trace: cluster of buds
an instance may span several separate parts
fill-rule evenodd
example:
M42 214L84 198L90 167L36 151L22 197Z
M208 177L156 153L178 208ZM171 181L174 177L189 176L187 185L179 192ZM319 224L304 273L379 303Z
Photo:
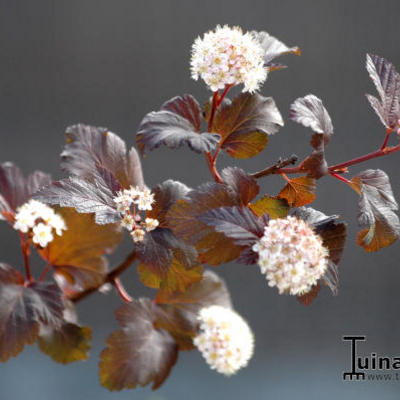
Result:
M246 321L238 314L233 310L221 306L213 305L213 306L202 308L199 313L198 318L200 324L199 333L194 339L194 343L212 369L214 369L218 372L228 376L233 374L241 368L246 366L253 354L254 348L254 337L252 332Z
M243 91L255 92L267 78L267 70L263 64L264 50L259 42L252 33L248 32L244 34L239 27L230 28L229 26L217 26L215 31L211 31L204 34L203 38L198 37L195 41L192 47L191 68L192 77L196 80L201 77L213 92L223 88L228 85L233 85L244 84Z
M47 246L54 238L54 232L61 237L63 231L67 229L65 222L61 216L55 213L52 208L36 200L31 200L17 208L13 228L23 233L27 233L34 243L43 248Z
M269 286L276 286L281 294L301 295L308 292L324 274L326 270L328 262L328 251L323 245L321 237L315 233L311 226L304 221L292 216L286 218L271 220L269 224L265 229L264 234L260 241L253 246L253 250L259 254L258 262L262 273L266 274Z
M123 191L119 191L114 199L117 206L117 210L122 214L121 224L123 228L127 229L130 233L135 244L144 240L146 232L150 232L158 227L159 221L156 219L146 217L146 211L152 210L152 205L154 202L154 195L146 188L141 189L138 187L130 187L130 189L124 189Z

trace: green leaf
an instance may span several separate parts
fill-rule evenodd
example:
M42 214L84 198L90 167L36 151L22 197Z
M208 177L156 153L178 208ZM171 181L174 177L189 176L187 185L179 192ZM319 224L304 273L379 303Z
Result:
M177 344L173 338L166 330L156 327L155 323L157 319L158 307L148 299L140 299L124 305L116 311L116 317L122 329L116 331L107 338L107 346L102 352L100 358L99 369L100 383L109 390L120 390L124 388L133 388L139 386L145 386L152 383L152 390L157 389L169 375L171 369L177 360L178 352Z
M288 204L287 200L275 197L267 196L269 195L265 195L260 199L253 203L249 204L249 208L253 211L255 215L259 216L263 216L264 214L268 214L270 218L274 219L275 218L283 218L287 216L290 210L290 206Z
M243 93L238 96L230 103L222 104L215 117L212 131L221 135L221 139L220 146L231 156L237 158L248 158L256 155L264 149L268 141L267 135L275 134L283 124L284 125L282 117L272 98L266 98L258 94Z

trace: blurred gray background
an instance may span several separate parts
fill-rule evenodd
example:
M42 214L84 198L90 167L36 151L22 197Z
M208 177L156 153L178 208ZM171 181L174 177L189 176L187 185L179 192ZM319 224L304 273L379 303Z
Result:
M157 108L167 99L186 92L192 93L203 103L210 94L202 83L191 80L189 70L190 47L195 37L218 24L240 25L246 30L266 30L288 44L301 46L304 55L281 58L290 68L271 73L261 92L264 96L273 96L286 121L291 101L310 92L322 98L334 121L335 135L326 153L330 163L340 162L374 150L383 140L384 130L363 95L375 91L364 67L366 52L378 53L400 67L399 0L295 1L184 0L136 1L132 0L2 1L0 10L0 161L16 161L26 173L34 169L43 169L60 179L59 159L65 127L76 122L105 126L122 136L130 146L134 144L136 128L144 114ZM120 302L114 294L93 296L79 304L80 320L95 329L90 361L65 367L55 364L35 347L28 347L18 358L0 366L0 398L5 400L36 399L80 400L87 399L276 399L337 399L398 399L400 383L342 382L341 374L349 365L349 348L340 338L345 334L366 334L369 341L361 347L362 352L400 356L399 287L399 243L373 254L367 254L355 244L357 205L357 195L345 185L330 178L319 181L316 207L328 214L339 213L349 223L349 238L340 267L341 286L339 296L334 298L326 287L315 303L306 309L290 296L279 296L276 290L268 287L258 268L229 264L216 269L227 281L237 310L247 318L256 335L256 353L248 368L228 379L210 370L197 352L184 353L163 387L154 393L148 388L112 393L100 387L97 376L97 360L106 338L115 327L113 312ZM161 149L149 154L144 161L145 178L150 187L168 178L180 179L193 187L210 178L204 159L186 149L174 151ZM271 140L265 152L255 158L236 163L249 171L258 170L282 156L294 153L304 157L309 150L309 131L287 120L286 126ZM400 199L400 153L352 168L353 173L366 168L382 168L390 174L394 193ZM22 264L16 235L3 224L0 228L1 260L16 266ZM122 277L133 296L147 295L132 269ZM284 184L280 177L270 177L261 181L263 192L275 194ZM129 240L112 257L113 262L121 260L128 251ZM219 167L236 162L226 155L221 157Z

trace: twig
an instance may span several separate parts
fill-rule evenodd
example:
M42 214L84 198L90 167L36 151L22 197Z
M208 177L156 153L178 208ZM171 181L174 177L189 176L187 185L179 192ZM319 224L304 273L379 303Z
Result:
M285 170L287 171L282 171L283 168L289 165L293 165L294 164L298 161L298 157L294 154L288 158L284 159L279 159L275 164L255 173L251 174L250 175L256 179L273 174L280 173L292 173L292 172Z
M120 275L135 261L136 257L136 252L132 251L121 264L120 264L107 274L102 282L96 286L85 290L76 294L68 299L74 302L78 302L93 293L98 291L98 290L103 284L108 283L115 284L115 279Z

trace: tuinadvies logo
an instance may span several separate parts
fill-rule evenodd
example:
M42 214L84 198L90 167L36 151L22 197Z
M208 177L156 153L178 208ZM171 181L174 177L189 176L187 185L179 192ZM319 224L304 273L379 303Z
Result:
M351 359L351 371L343 371L343 380L352 381L370 380L383 381L400 381L400 356L396 357L392 356L385 356L379 355L375 352L366 355L359 353L359 343L366 342L367 338L365 335L347 335L342 337L342 341L350 343Z

